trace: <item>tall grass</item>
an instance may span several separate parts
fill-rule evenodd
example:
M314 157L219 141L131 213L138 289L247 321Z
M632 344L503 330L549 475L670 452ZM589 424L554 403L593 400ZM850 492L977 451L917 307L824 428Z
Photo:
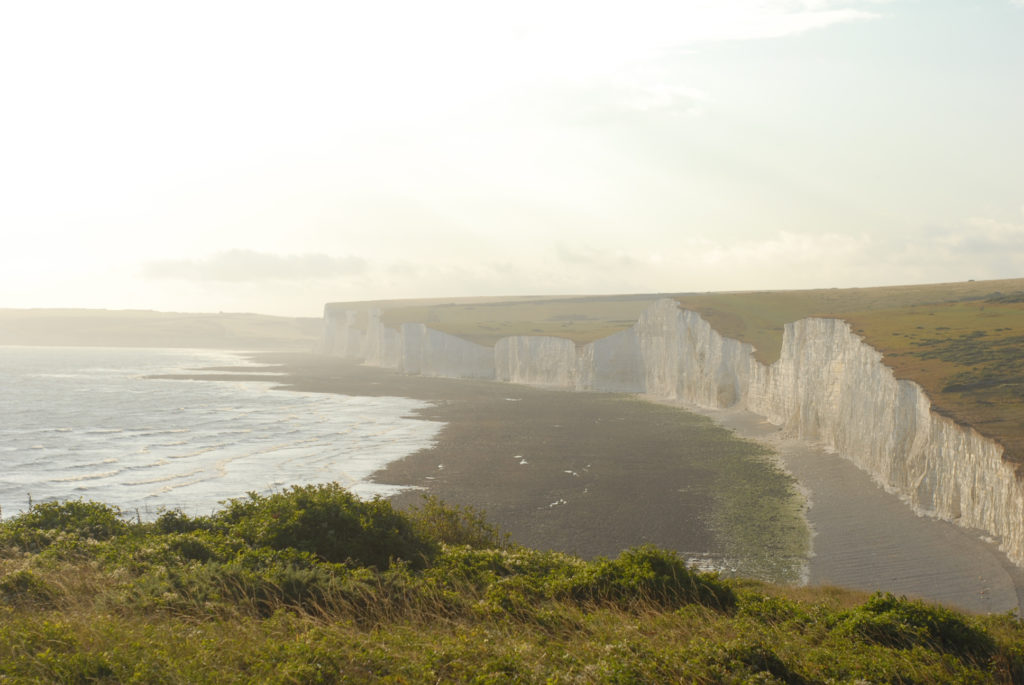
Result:
M96 503L71 502L47 505L0 524L0 683L133 683L534 682L538 683L673 682L1024 682L1024 630L1015 616L973 616L891 595L864 596L834 588L818 590L723 579L688 568L674 552L645 547L627 550L616 558L592 560L512 546L477 512L429 500L408 515L393 511L385 501L360 502L332 484L242 500L207 518L168 512L152 523L124 522L116 510ZM348 520L352 515L361 523L350 532L353 554L325 522ZM362 558L384 520L394 524L380 540L387 560ZM284 525L302 548L291 546L278 534Z

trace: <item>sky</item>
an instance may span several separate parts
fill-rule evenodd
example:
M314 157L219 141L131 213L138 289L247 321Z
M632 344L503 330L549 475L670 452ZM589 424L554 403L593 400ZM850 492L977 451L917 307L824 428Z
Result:
M318 316L328 301L452 296L641 293L868 286L1024 277L1024 0L467 0L336 2L38 1L0 3L0 307L73 307Z

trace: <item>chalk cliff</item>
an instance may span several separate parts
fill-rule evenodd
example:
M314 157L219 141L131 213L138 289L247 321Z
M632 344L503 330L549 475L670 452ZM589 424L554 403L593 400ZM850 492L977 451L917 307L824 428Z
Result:
M382 326L377 310L325 309L325 349L329 353L404 372L447 377L484 378L562 389L642 393L711 408L740 407L761 415L793 436L825 444L872 475L881 485L901 495L917 512L988 532L1013 562L1024 566L1024 487L1013 465L1003 461L1000 444L931 411L931 403L919 384L896 379L879 352L862 342L843 321L832 319L808 318L786 325L780 359L767 367L755 360L751 346L722 336L696 313L681 309L674 300L663 299L646 310L633 327L579 348L570 340L543 336L517 336L501 339L492 349L415 324L403 324L401 332Z
M575 389L577 385L577 354L576 345L569 339L546 336L514 336L501 339L495 344L494 353L497 379L508 382L565 389Z
M395 364L380 364L389 368L396 368L406 373L438 377L495 379L495 354L492 348L476 344L429 328L422 324L406 323L401 326L402 353Z

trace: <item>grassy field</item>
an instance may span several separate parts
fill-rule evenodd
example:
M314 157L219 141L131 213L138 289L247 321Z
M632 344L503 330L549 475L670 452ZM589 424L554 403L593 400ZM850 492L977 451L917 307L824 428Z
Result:
M909 308L940 304L983 300L995 293L1003 294L1024 291L1024 279L867 288L719 293L674 296L682 306L700 313L722 334L754 345L756 358L763 363L770 364L779 358L784 324L809 317L841 318L847 320L856 315L864 322L862 335L873 335L871 313L890 312L885 318L899 317L899 313Z
M648 295L638 296L564 298L540 298L524 301L489 301L462 303L452 302L424 306L416 304L384 308L382 320L386 325L396 326L406 322L424 323L431 328L458 336L483 345L492 345L501 338L514 335L556 336L570 339L580 345L605 337L634 324L642 311L658 298Z
M1024 307L1024 298L994 296L979 300L916 305L892 310L852 313L844 317L868 343L883 352L885 362L899 378L911 379L922 385L933 401L935 409L1001 442L1006 449L1005 457L1018 463L1024 463Z
M1024 683L1024 625L1011 615L971 616L914 600L825 588L793 588L750 581L732 581L689 569L674 554L649 547L629 549L616 558L585 561L566 555L511 546L477 511L429 500L405 515L381 501L362 502L330 483L235 501L213 515L193 518L171 510L151 523L125 521L114 508L90 502L46 503L0 524L0 681L7 683L327 683L345 682L600 683L863 683Z
M1020 352L1024 337L1024 279L871 288L678 294L672 295L682 306L700 313L719 333L754 345L756 359L768 365L779 358L784 324L806 317L840 318L850 323L855 332L884 355L883 360L898 377L915 381L927 390L936 410L999 441L1012 461L1024 464L1024 356ZM508 335L550 335L568 338L581 345L632 325L642 310L662 295L632 295L615 297L543 298L510 301L392 302L384 305L384 321L392 326L410 320L486 345Z

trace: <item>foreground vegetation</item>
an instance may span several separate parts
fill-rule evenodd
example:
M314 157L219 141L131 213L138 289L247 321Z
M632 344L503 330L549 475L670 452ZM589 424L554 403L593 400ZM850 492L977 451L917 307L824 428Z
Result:
M473 509L450 507L428 498L412 513L398 513L385 501L362 502L334 484L293 488L278 494L234 501L212 516L190 517L171 510L152 522L125 521L116 509L92 502L46 503L0 525L0 682L134 682L138 683L525 682L1024 682L1024 629L1014 616L967 616L947 609L888 595L866 596L835 589L801 589L737 581L692 571L673 553L647 547L628 550L615 559L593 561L512 546Z

